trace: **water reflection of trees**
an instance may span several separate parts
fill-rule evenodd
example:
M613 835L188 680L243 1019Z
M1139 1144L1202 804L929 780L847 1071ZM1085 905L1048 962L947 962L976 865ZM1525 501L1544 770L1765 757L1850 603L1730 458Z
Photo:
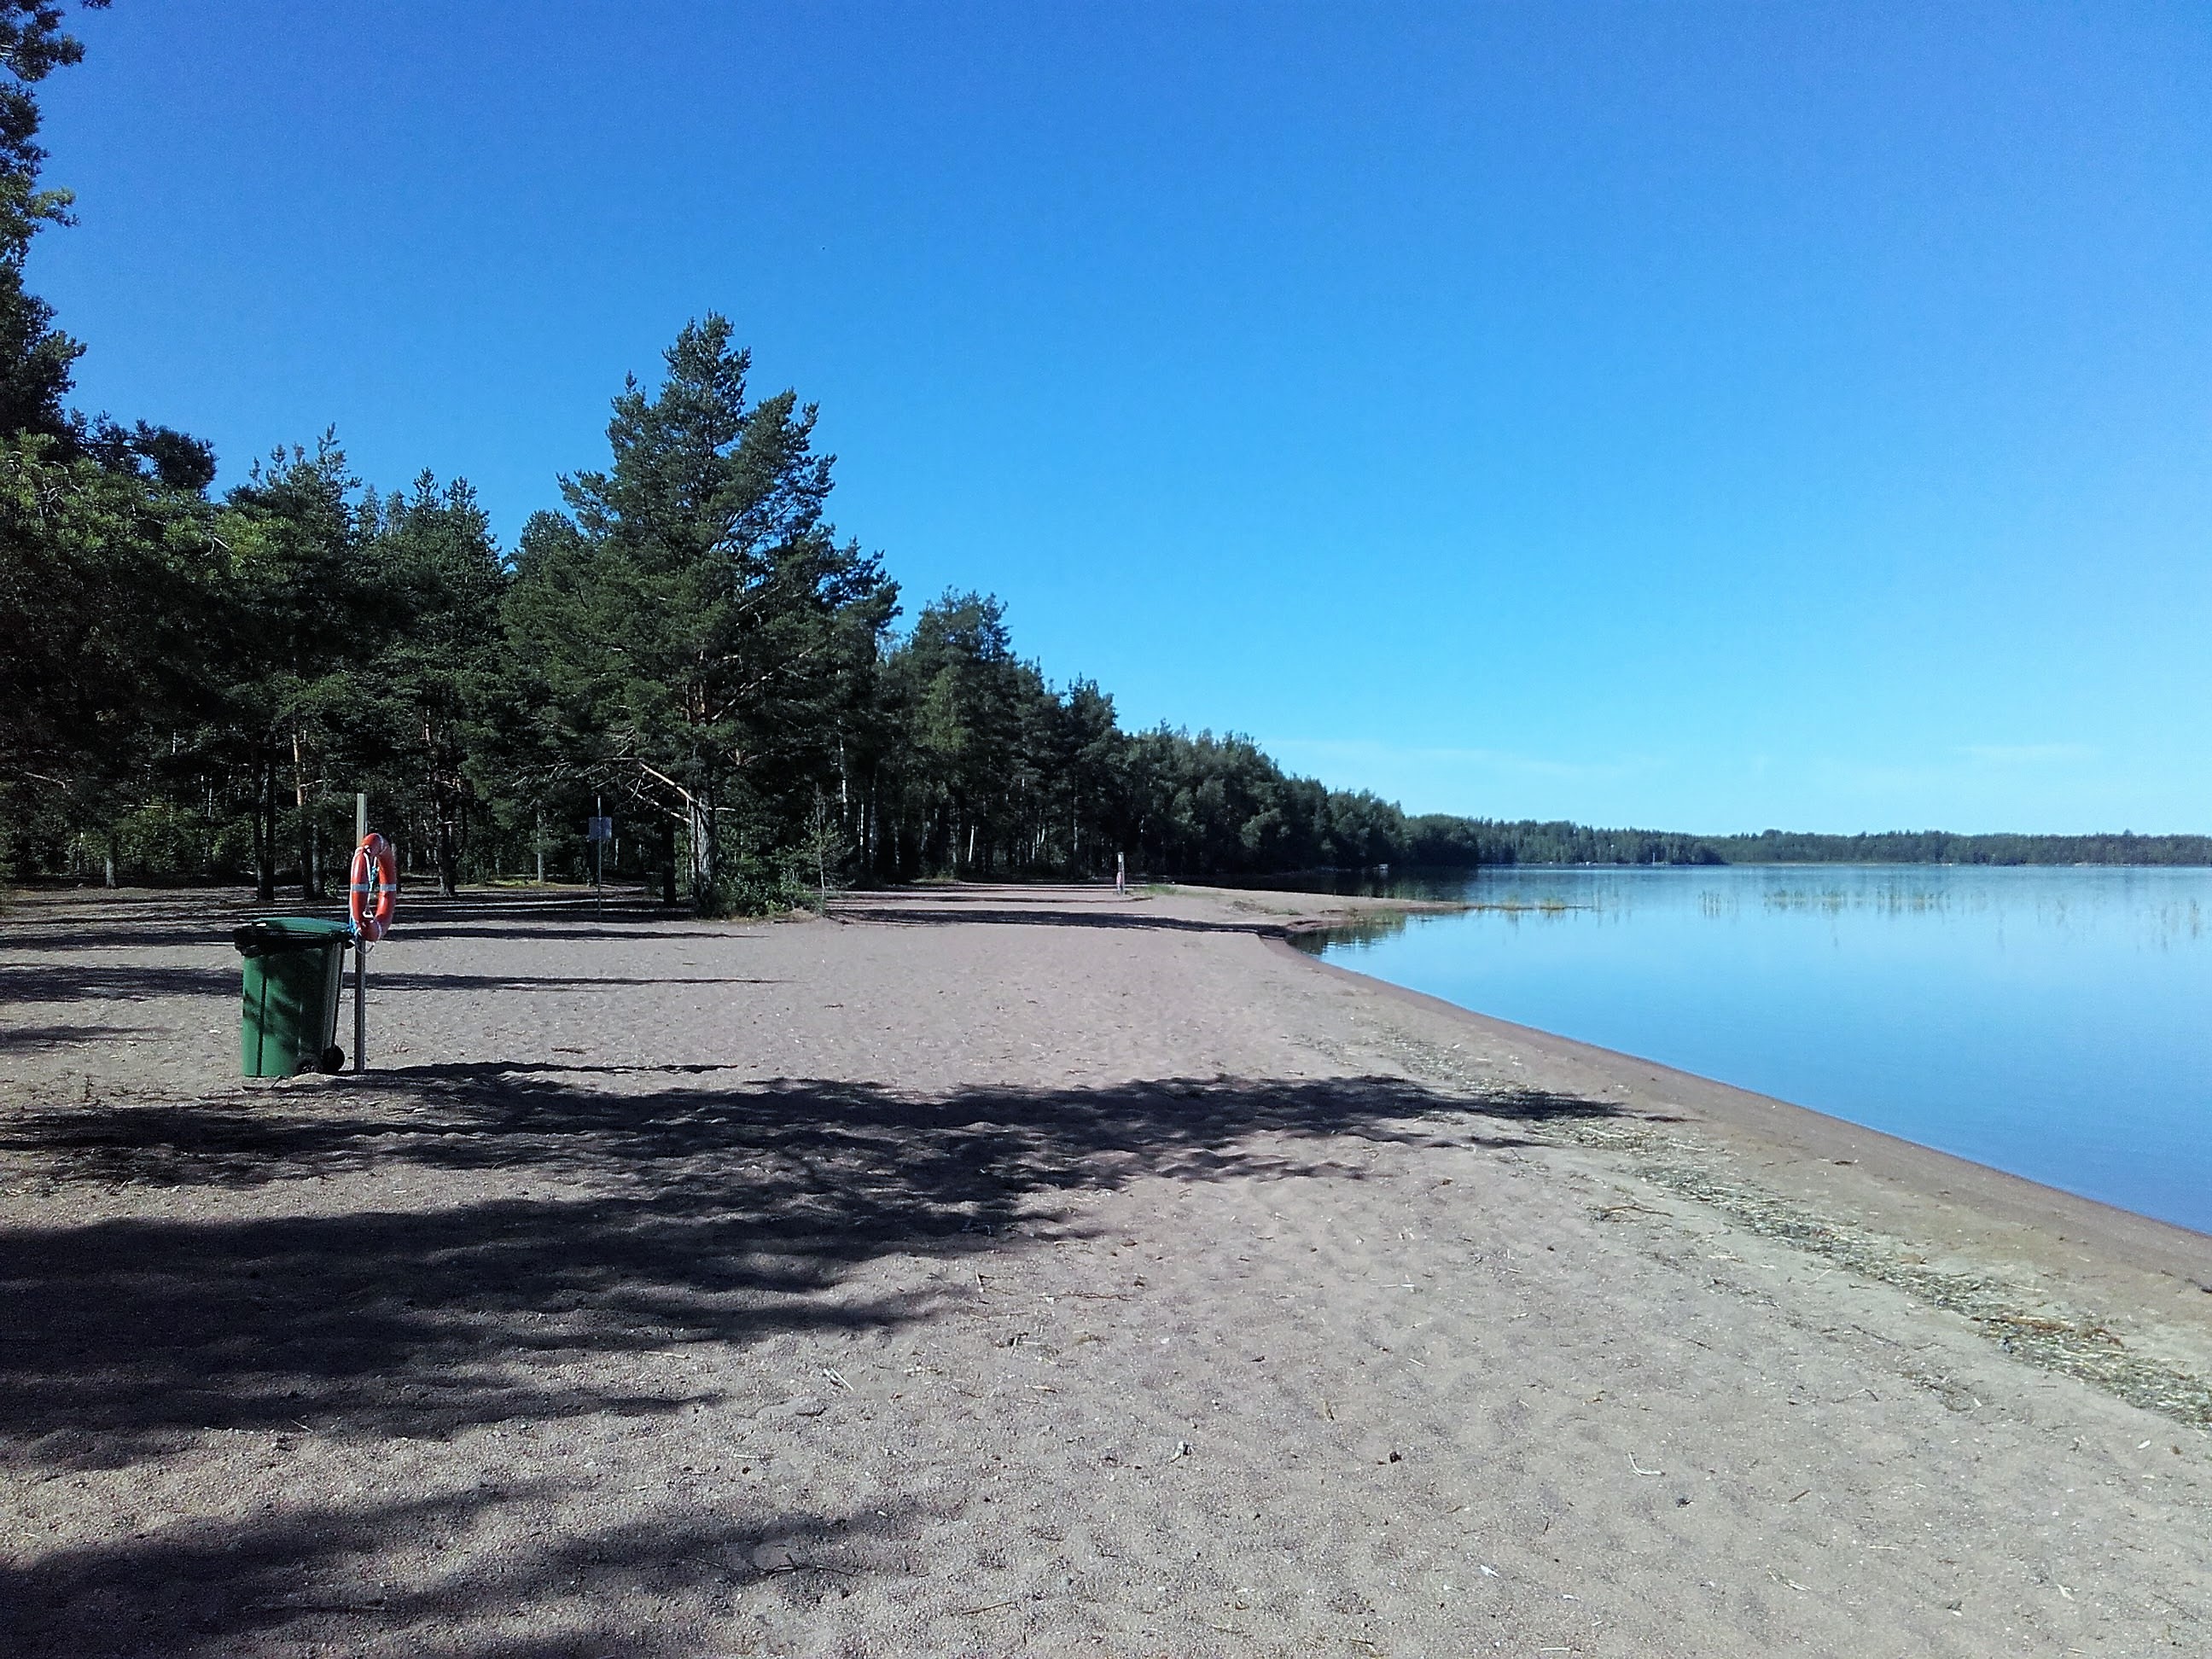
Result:
M1776 886L1768 888L1762 897L1766 909L1785 911L1817 911L1835 914L1848 910L1877 911L1901 915L1949 910L1954 905L1954 894L1936 888L1903 886L1886 883L1864 888ZM1978 908L1987 901L1978 893L1969 901Z
M2209 904L2194 894L2161 891L2149 881L2203 873L2179 872L2096 872L2086 884L2076 871L2001 870L1977 866L1968 870L1887 873L1802 870L1659 872L1599 870L1491 872L1483 881L1491 896L1453 906L1449 914L1496 913L1515 926L1524 917L1547 920L1582 912L1618 923L1642 912L1690 913L1709 922L1735 921L1756 914L1825 919L1917 920L2002 927L2016 922L2040 932L2132 935L2141 948L2165 950L2206 938ZM1330 945L1368 945L1400 935L1422 913L1390 910L1353 915L1302 942L1316 954ZM1376 896L1428 898L1431 894L1401 892ZM1481 890L1463 883L1458 894Z

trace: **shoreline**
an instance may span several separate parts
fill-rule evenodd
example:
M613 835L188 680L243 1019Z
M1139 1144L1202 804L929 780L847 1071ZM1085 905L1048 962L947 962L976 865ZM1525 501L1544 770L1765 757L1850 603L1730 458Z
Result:
M574 893L414 900L371 969L368 1073L247 1082L236 1077L239 968L220 899L27 902L0 932L0 1647L29 1659L289 1659L348 1655L1096 1652L1130 1658L1551 1651L1616 1656L2190 1650L2212 1633L2212 1297L2175 1273L2196 1243L1796 1108L1479 1015L1295 951L1288 925L1387 903L1291 894L981 884L852 896L827 919L714 923Z
M2008 1352L2212 1430L2212 1235L2121 1208L1712 1078L1492 1016L1330 961L1293 943L1297 936L1328 932L1362 914L1423 908L1424 902L1277 892L1286 921L1259 933L1273 954L1358 988L1359 994L1495 1044L1541 1093L1565 1098L1609 1098L1684 1125L1706 1143L1692 1158L1750 1170L1750 1182L1660 1176L1665 1185L1870 1277L1895 1284L1965 1317ZM2132 1367L2114 1363L2106 1319L2093 1304L2123 1307L2184 1340ZM1437 1069L1462 1086L1474 1080L1446 1064ZM1312 915L1314 898L1332 903L1329 915ZM1249 896L1251 890L1186 890Z
M1291 943L1293 935L1330 932L1332 924L1318 921L1284 928L1273 944L1287 954L1328 973L1346 975L1388 997L1468 1023L1471 1027L1616 1084L1659 1083L1705 1121L1765 1139L1810 1158L1831 1160L1846 1155L1869 1176L1893 1181L1928 1196L1956 1197L2010 1221L2061 1228L2144 1270L2192 1279L2212 1295L2212 1234L2060 1188L1831 1114L1634 1054L1506 1020L1328 960Z

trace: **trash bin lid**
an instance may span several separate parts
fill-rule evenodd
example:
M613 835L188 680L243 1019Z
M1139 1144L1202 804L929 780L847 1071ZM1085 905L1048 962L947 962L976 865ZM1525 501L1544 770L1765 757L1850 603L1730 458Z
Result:
M278 916L257 919L234 930L234 946L242 956L252 957L283 951L321 948L351 939L352 930L349 923L313 917Z

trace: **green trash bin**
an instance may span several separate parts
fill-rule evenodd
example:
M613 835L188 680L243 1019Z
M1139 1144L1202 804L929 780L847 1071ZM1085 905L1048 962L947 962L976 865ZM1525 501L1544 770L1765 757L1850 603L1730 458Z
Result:
M336 1039L344 954L354 936L349 924L301 916L260 919L234 930L234 945L244 958L240 1038L243 1074L249 1077L287 1077L308 1070L337 1073L346 1059Z

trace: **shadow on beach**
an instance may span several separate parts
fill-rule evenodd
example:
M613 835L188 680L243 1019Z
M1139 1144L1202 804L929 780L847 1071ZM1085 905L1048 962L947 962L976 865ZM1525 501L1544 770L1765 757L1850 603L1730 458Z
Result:
M858 1264L890 1252L964 1255L1009 1231L1045 1239L1079 1227L1061 1194L1117 1188L1137 1178L1362 1177L1322 1144L1334 1138L1516 1146L1515 1126L1622 1114L1607 1103L1538 1094L1472 1100L1389 1078L1292 1082L1172 1081L1060 1092L984 1088L921 1101L868 1085L805 1080L726 1089L696 1083L722 1067L447 1065L393 1070L205 1104L86 1103L20 1113L0 1128L0 1146L58 1183L240 1188L365 1172L498 1171L526 1194L449 1207L213 1220L131 1219L0 1231L7 1262L0 1408L14 1437L64 1460L125 1461L207 1428L274 1428L299 1423L370 1434L440 1435L470 1423L605 1408L513 1380L503 1362L550 1352L736 1340L823 1323L873 1325L927 1316L926 1307L817 1301Z
M926 904L875 903L840 907L838 919L864 925L939 927L969 926L1018 926L1224 934L1265 934L1283 933L1281 922L1214 922L1153 912L1076 908L1071 906L962 908L933 901Z
M1366 1178L1358 1142L1521 1146L1549 1119L1622 1116L1620 1106L1537 1093L1472 1099L1397 1079L1171 1079L1103 1088L975 1088L926 1098L868 1084L745 1080L737 1066L559 1064L557 1055L527 1062L422 1065L185 1101L106 1100L15 1108L0 1120L0 1151L51 1200L145 1193L147 1215L0 1229L0 1459L22 1481L73 1481L105 1469L161 1480L165 1463L228 1431L252 1434L278 1461L303 1448L439 1442L487 1427L630 1417L644 1432L692 1406L724 1405L714 1370L678 1382L657 1358L693 1345L757 1345L791 1334L908 1328L969 1304L964 1277L884 1271L887 1257L950 1262L1089 1235L1085 1197L1143 1179ZM317 1620L340 1649L499 1659L690 1653L685 1638L607 1623L632 1591L700 1599L778 1573L793 1596L833 1592L840 1580L760 1557L778 1539L870 1540L894 1556L914 1522L899 1510L732 1517L675 1504L647 1525L576 1523L594 1477L501 1480L471 1440L472 1488L406 1494L337 1488L304 1471L294 1498L252 1514L197 1505L200 1516L0 1564L0 1653L67 1659L115 1655L215 1656L301 1639ZM216 942L255 907L203 902L185 916L134 902L11 919L0 1005L98 1005L17 1025L3 1041L22 1053L135 1033L118 1008L149 998L235 998L235 963L134 963L76 952ZM416 907L410 940L694 937L706 928L649 902L501 894ZM1021 925L1258 933L1270 929L1090 907L1088 896L1006 888L854 896L841 917L861 926ZM428 992L775 982L757 979L406 971L395 958L380 988ZM217 1206L190 1196L371 1177L337 1209L290 1200ZM495 1557L465 1547L485 1524L507 1529ZM438 1565L444 1540L476 1564L458 1579Z
M525 890L473 891L449 899L407 891L403 938L412 944L445 940L574 942L606 935L627 940L688 939L746 932L773 924L769 918L696 919L684 908L623 888L599 902L567 890L546 896ZM978 884L854 890L832 895L829 915L838 922L897 926L1011 925L1221 933L1277 932L1280 923L1207 922L1127 905L1108 888ZM297 899L252 902L233 893L189 891L106 899L79 895L57 896L8 920L7 945L38 951L161 949L228 942L228 929L258 915L301 915L343 920L343 902ZM162 994L206 988L189 978L216 970L173 968L141 970L151 975L143 990L92 971L82 994ZM70 994L65 982L47 978L62 966L39 962L0 970L0 1000L54 1000Z
M228 942L228 929L253 918L266 915L310 915L334 921L346 918L343 894L317 901L293 896L258 902L234 890L178 890L112 898L85 893L42 894L6 919L5 943L10 947L43 951L162 948ZM570 890L545 895L523 890L468 891L449 900L410 887L404 894L405 939L423 941L453 938L571 941L605 929L628 939L673 939L694 935L706 924L694 922L685 909L644 896L633 888L611 890L603 902Z
M234 1654L264 1632L286 1652L300 1651L302 1620L343 1633L322 1651L434 1654L440 1659L604 1659L611 1654L691 1656L700 1651L679 1633L650 1634L605 1608L610 1595L644 1589L660 1598L690 1593L727 1618L733 1584L785 1572L806 1575L810 1562L751 1571L764 1547L820 1543L848 1556L857 1543L910 1530L908 1516L879 1510L836 1515L788 1510L746 1521L699 1514L561 1533L473 1564L464 1589L428 1573L401 1584L363 1577L362 1565L401 1540L428 1540L434 1549L466 1533L479 1512L495 1504L556 1503L575 1495L582 1482L508 1482L489 1491L338 1506L297 1504L251 1520L189 1522L154 1540L58 1551L27 1568L0 1564L0 1643L23 1659L185 1659ZM441 1626L464 1627L459 1639L416 1635Z

